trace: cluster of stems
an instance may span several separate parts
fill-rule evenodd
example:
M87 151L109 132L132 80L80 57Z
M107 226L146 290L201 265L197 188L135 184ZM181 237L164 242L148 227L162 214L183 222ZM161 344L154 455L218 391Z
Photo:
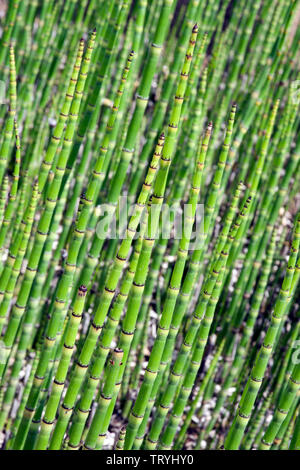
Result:
M299 13L298 0L204 0L38 0L6 1L0 19L0 445L7 450L101 450L300 449L300 222Z

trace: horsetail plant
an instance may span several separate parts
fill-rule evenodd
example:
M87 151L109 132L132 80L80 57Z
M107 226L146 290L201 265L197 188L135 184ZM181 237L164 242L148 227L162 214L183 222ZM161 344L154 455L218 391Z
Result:
M299 450L299 279L300 275L299 162L299 1L287 1L175 0L96 0L22 1L0 2L0 445L6 450L180 450L221 449Z

